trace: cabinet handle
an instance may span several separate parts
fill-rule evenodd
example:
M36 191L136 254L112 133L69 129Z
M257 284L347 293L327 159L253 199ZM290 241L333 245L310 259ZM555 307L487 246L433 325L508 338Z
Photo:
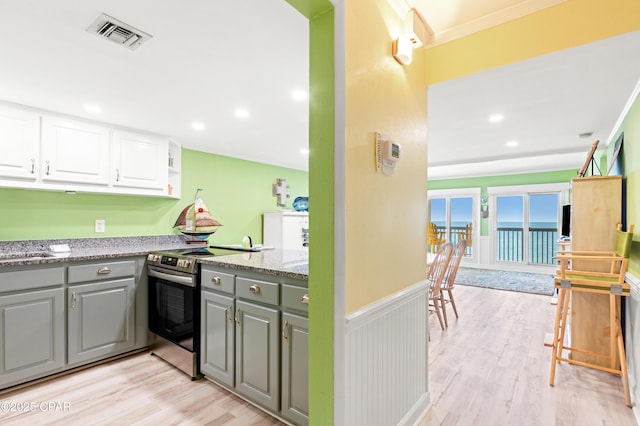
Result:
M304 304L308 305L309 303L309 298L308 294L306 294L302 296L301 301Z
M118 169L117 167L116 172L116 181L118 182L120 179L119 167Z
M240 325L240 310L238 307L236 310L235 318L235 322L239 325Z
M288 341L288 321L285 320L283 324L282 331L282 337L284 341Z
M47 160L45 161L46 165L46 169L45 174L48 175L50 174L50 164L49 160Z
M226 315L228 321L233 321L232 312L233 314L233 306L231 305L227 308Z
M213 276L211 279L212 283L218 285L222 284L221 283L221 278L218 276Z
M108 267L102 267L97 270L98 275L99 274L107 274L111 273L111 269Z
M72 293L71 304L71 308L76 308L77 304L77 296L75 291L73 292Z
M253 285L248 289L254 294L259 294L260 292L260 287L257 285Z
M35 173L35 158L31 158L30 160L31 162L30 173L33 174Z

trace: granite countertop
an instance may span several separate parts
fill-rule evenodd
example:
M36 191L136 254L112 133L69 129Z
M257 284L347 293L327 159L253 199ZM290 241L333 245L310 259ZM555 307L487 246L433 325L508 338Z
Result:
M146 256L149 252L205 247L207 243L199 244L189 244L183 235L159 235L161 236L118 237L46 240L0 241L0 270L5 267L24 266L93 260L115 259L125 257ZM223 266L232 269L249 271L304 280L308 279L308 255L306 251L272 249L259 252L243 252L238 254L208 258L198 258L199 263ZM54 244L68 244L72 251L68 253L52 253L48 247Z
M239 254L199 259L199 262L204 265L210 265L226 267L232 269L249 271L304 280L308 280L308 252L301 250L268 249L260 252L246 252Z

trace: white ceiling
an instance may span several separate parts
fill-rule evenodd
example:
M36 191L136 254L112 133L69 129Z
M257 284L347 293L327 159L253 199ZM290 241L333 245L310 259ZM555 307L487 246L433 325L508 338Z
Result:
M308 102L291 100L293 90L308 90L308 21L283 0L186 0L181 2L165 0L0 0L0 100L17 103L170 136L187 148L299 169L308 170L308 158L299 152L308 146ZM429 175L433 178L506 169L580 167L594 138L605 140L640 75L639 32L431 86L429 90ZM564 0L388 0L401 16L413 5L419 9L434 31L436 44L557 4ZM84 31L103 12L154 36L133 52ZM485 119L493 112L502 112L506 118L499 126L489 126ZM87 102L101 106L102 112L95 115L82 109ZM251 114L246 120L234 117L235 108L246 108ZM576 132L594 131L593 138L577 141ZM516 138L521 145L508 151L503 143ZM203 132L190 128L194 120L206 124ZM522 158L546 154L525 165ZM567 156L574 156L572 166L565 166Z
M605 149L615 124L639 81L640 75L640 32L634 32L434 85L428 88L428 145L430 178L441 178L580 168L593 142L600 139L599 149ZM505 116L501 123L489 123L488 118L497 112ZM579 139L577 133L594 132L591 137ZM517 141L519 145L511 148L504 146L509 141Z
M308 100L294 101L291 96L294 90L308 91L308 21L283 0L242 0L222 1L198 0L173 1L165 0L0 0L0 99L12 102L166 135L188 148L306 170L309 157L300 154L300 149L308 147ZM84 31L102 12L154 36L151 40L132 51ZM96 104L102 108L101 114L90 114L82 108L87 103ZM251 116L239 120L234 114L235 108L246 108ZM199 132L190 127L193 121L203 122L207 129Z

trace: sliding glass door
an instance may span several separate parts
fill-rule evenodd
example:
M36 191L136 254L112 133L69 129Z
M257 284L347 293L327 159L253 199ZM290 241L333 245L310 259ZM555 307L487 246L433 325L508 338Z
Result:
M496 262L502 262L549 265L554 264L554 257L556 253L556 243L559 236L559 221L562 192L537 192L531 190L518 194L495 194L494 248Z
M464 256L469 259L474 257L474 249L477 244L477 231L474 225L474 213L478 211L478 207L479 190L473 189L469 191L454 190L448 191L441 190L429 192L429 220L433 228L438 230L429 232L430 252L436 251L438 247L434 248L432 243L436 242L436 244L449 241L455 245L462 239L467 240L467 248Z

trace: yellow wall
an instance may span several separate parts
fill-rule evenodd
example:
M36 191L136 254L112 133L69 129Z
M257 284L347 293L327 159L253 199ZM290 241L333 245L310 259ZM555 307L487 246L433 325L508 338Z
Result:
M392 41L400 32L402 20L385 0L354 0L346 2L346 239L346 312L351 312L425 279L426 237L425 225L427 208L426 193L427 160L426 129L426 102L424 49L415 49L413 61L409 66L402 66L394 60L391 54ZM376 130L391 137L402 145L401 159L392 177L376 172L374 146Z
M427 50L427 83L431 84L512 63L636 30L640 28L640 0L568 0L563 3L507 23ZM612 64L601 64L606 67Z

